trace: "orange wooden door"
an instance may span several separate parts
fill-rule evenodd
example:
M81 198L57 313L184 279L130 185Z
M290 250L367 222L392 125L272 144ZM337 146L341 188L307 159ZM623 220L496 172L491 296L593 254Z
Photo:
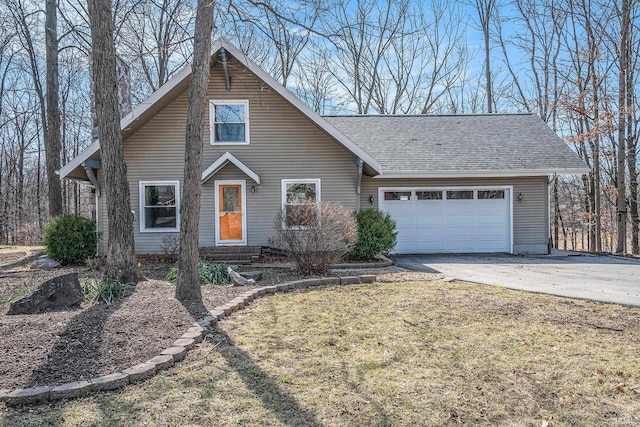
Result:
M242 186L239 184L223 184L219 186L219 218L220 240L239 241L243 239L242 220Z

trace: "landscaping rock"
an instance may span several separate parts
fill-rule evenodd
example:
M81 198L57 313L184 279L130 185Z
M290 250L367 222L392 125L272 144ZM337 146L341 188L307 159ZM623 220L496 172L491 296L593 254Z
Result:
M361 283L374 283L376 280L377 279L375 275L360 275Z
M43 270L47 270L61 267L60 263L50 258L46 255L41 255L43 256L39 256L35 263L31 265L30 269L34 270L39 269Z
M204 332L202 331L188 331L181 336L181 339L191 339L198 343L202 342Z
M75 382L67 383L51 388L50 395L51 400L68 399L74 398L86 395L92 390L92 385L90 381L79 381Z
M133 383L145 380L155 375L156 371L156 365L152 363L141 363L123 371L123 373L128 375L130 383Z
M109 390L113 390L124 386L129 383L129 375L122 373L115 373L91 379L90 382L94 391Z
M360 277L358 276L343 276L341 277L340 278L340 283L343 285L356 284L360 284L361 282Z
M190 350L194 348L196 344L196 340L189 338L180 338L174 342L172 346L175 347L183 347L188 350Z
M49 394L51 390L51 386L42 386L38 387L15 390L5 396L6 403L13 406L17 405L37 403L43 402L49 400Z
M254 280L254 282L258 282L258 281L262 280L263 275L263 271L248 271L244 272L239 272L239 275L246 279L250 280Z
M231 267L227 267L230 275L232 279L234 285L239 286L246 286L255 285L256 281L253 279L247 279L243 277L232 269Z
M80 305L84 298L81 286L78 279L77 273L70 273L65 275L59 276L46 281L39 285L35 291L31 294L11 303L7 314L11 315L28 314L36 313L50 309L56 309Z
M173 357L174 362L178 362L184 359L188 350L184 347L180 346L172 346L162 351L161 355L168 355Z
M174 359L172 355L163 354L153 358L146 362L147 363L155 364L156 368L156 372L157 371L168 368L174 365Z

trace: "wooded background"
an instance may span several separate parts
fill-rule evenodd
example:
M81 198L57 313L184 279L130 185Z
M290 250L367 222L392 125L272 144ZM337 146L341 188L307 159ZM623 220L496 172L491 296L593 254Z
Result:
M640 253L638 203L638 139L640 124L638 89L640 38L640 1L538 0L449 2L445 0L259 1L216 1L213 38L224 36L320 114L451 114L533 112L545 121L593 168L590 175L559 177L552 182L552 227L554 246L569 249ZM63 212L91 215L91 190L77 182L63 181L60 190L53 172L93 141L90 75L91 40L85 0L2 0L0 8L0 244L39 244L44 223L50 216ZM196 0L113 0L115 41L121 75L129 75L130 103L134 108L192 59Z

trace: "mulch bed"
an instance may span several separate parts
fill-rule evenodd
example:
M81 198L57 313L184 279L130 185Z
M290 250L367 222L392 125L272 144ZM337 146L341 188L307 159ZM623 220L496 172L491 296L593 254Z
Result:
M207 311L225 303L242 293L246 292L250 287L219 286L209 285L203 287L204 307L186 307L174 298L175 287L158 279L162 279L173 264L146 260L141 267L148 280L139 283L132 294L121 302L112 305L83 303L80 308L61 311L54 311L31 315L6 315L9 305L7 300L19 294L29 292L46 279L77 270L81 281L101 276L99 272L83 268L64 268L51 271L30 271L26 265L11 270L0 272L0 389L11 389L44 385L53 385L96 377L125 369L154 357L180 337L193 322ZM266 272L260 286L276 283L298 277L289 271L278 269Z
M193 322L207 311L224 304L252 287L243 287L206 285L202 288L204 306L186 307L174 298L175 287L162 280L174 264L167 259L141 258L141 269L147 280L139 283L129 297L112 305L83 303L80 308L29 315L6 315L9 305L8 301L29 293L40 283L52 277L76 271L81 281L101 277L101 272L84 268L63 268L50 271L31 271L26 264L0 273L0 390L59 384L92 378L120 371L154 357L180 337ZM264 268L259 287L299 279L298 275L288 268ZM433 275L414 273L393 267L385 270L386 276L378 276L380 281L433 280ZM361 269L356 271L340 270L333 273L339 275L364 274L380 274L380 269Z

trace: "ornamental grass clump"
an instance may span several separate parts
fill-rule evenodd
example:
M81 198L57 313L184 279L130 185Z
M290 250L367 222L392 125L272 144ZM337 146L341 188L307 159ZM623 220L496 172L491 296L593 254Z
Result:
M118 281L106 279L99 280L101 281L88 280L83 283L83 292L86 300L91 304L102 302L108 305L110 305L117 301L124 299L129 293L133 286L129 284L124 284Z
M225 264L217 264L201 259L198 262L199 280L201 285L212 284L216 285L229 284L232 280L227 267ZM164 280L176 285L178 268L173 266L164 279Z

